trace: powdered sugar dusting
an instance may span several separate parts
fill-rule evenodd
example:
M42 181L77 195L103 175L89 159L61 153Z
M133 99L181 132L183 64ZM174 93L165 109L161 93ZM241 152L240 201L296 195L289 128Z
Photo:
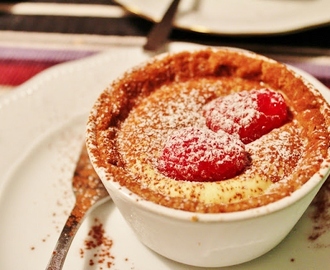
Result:
M251 155L252 165L247 173L254 171L258 174L265 174L269 176L274 183L279 181L284 182L291 176L295 168L299 168L299 162L304 152L307 143L301 139L301 131L299 126L296 124L284 126L282 129L276 129L270 134L265 135L259 140L253 142L245 146L247 150Z
M176 181L172 183L170 178L157 171L159 157L168 139L176 132L184 132L187 128L202 129L206 128L203 112L203 106L216 97L224 86L224 82L212 79L201 79L194 81L173 83L162 86L132 110L129 116L122 125L118 137L118 148L131 176L138 181L142 181L141 186L145 189L153 189L162 194L170 194L180 196L191 196L208 201L220 200L224 202L228 200L233 202L265 191L269 187L269 183L278 181L280 177L277 166L287 165L287 169L280 176L288 176L296 166L294 162L298 160L303 147L297 138L293 143L290 138L296 138L300 135L296 133L297 126L289 130L274 131L275 135L266 136L245 147L253 164L245 169L244 174L226 181L206 182L201 185L197 182ZM187 151L192 154L182 158L188 159L191 164L197 164L197 156L206 159L211 159L212 151L194 152L195 149L177 148L175 155ZM229 144L223 136L224 141L218 142L226 146L226 151L241 153L242 144ZM194 172L197 167L181 167L182 175ZM276 153L277 158L270 167L269 155L274 156L274 149L279 153ZM288 154L297 145L297 158L293 158ZM226 162L229 156L224 155L218 162ZM287 137L288 141L282 146L282 139ZM199 138L199 142L204 141L205 138ZM271 175L279 175L276 179ZM221 190L227 190L225 195ZM257 170L254 165L260 166ZM273 173L266 177L268 172ZM236 189L240 190L238 195ZM183 162L179 160L175 163ZM206 198L204 194L209 194ZM249 184L245 181L249 180Z
M212 101L203 107L207 126L214 131L221 129L231 134L238 134L240 138L244 143L248 143L258 138L267 133L274 128L281 126L287 118L287 107L281 94L272 90L265 88L261 89L249 91L244 91L220 97Z
M207 98L213 95L214 84L211 88L204 85L205 95L200 95L200 91L198 91L193 87L189 86L190 83L178 83L170 86L164 86L154 93L147 99L142 102L137 108L133 109L131 116L127 119L122 127L123 132L119 134L118 142L123 155L123 159L129 162L134 155L134 158L142 153L147 162L153 164L157 164L157 158L166 138L175 130L186 127L192 126L201 127L205 127L205 121L200 112L202 105L206 103ZM130 146L127 143L127 138L134 138ZM135 162L131 160L133 167Z
M231 95L228 95L212 101L204 107L205 115L206 118L212 120L209 124L210 128L216 131L220 129L228 130L232 133L238 133L239 129L243 126L247 126L251 123L253 119L259 118L260 113L258 110L258 106L256 96L250 94L246 91ZM230 115L230 117L223 117L223 115Z
M236 176L247 165L248 161L247 154L245 151L245 145L239 140L238 136L229 134L221 130L214 132L206 127L202 128L187 127L174 131L171 135L165 142L164 148L161 153L157 167L162 173L172 178L177 179L193 181L217 181L226 179Z

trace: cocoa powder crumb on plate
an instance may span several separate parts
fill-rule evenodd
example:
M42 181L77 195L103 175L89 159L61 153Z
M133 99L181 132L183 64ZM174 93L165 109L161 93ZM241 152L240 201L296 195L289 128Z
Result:
M310 241L314 242L319 239L319 238L330 230L330 176L328 178L311 204L312 210L310 217L313 223L313 227L311 232L308 237ZM321 247L325 245L322 245L318 244L317 247Z
M113 245L113 240L108 237L105 232L103 225L99 220L100 219L94 218L94 224L92 225L84 242L84 247L80 249L80 257L83 258L86 256L86 251L93 251L89 259L89 266L95 265L99 265L99 269L101 270L106 268L110 269L113 264L114 266L114 261L115 257L111 254L110 250Z

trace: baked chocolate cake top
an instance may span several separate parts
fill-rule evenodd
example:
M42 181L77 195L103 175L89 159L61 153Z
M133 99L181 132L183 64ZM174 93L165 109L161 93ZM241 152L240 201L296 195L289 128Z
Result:
M116 80L100 95L89 118L89 127L94 135L89 138L94 144L93 155L96 159L97 166L105 168L109 181L116 181L144 199L172 208L195 212L211 213L240 211L265 205L289 195L300 187L320 170L322 162L329 159L329 107L319 92L303 78L284 65L257 54L229 49L213 49L209 48L195 51L185 51L180 53L163 55L132 69ZM158 170L159 157L168 137L175 131L193 128L202 129L207 128L202 108L216 98L244 91L260 90L269 89L282 95L288 108L288 115L285 123L257 139L244 145L250 162L235 176L225 180L203 181L191 181L176 179L167 176Z

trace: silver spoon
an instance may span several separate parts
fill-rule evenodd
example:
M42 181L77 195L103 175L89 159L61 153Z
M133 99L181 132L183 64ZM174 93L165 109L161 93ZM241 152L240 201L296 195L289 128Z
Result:
M84 144L73 177L72 185L76 200L75 204L66 222L55 247L47 267L46 270L58 270L62 269L66 256L74 237L87 213L99 205L110 199L109 195L98 176L94 170L90 162L85 145ZM165 13L161 21L156 24L151 30L144 47L145 51L157 51L160 47L166 43L169 34L173 26L173 19L177 10L180 0L173 0L173 1Z
M72 179L72 187L75 195L76 201L74 206L65 224L52 254L52 256L46 268L48 270L58 270L62 269L67 253L74 237L87 213L96 207L110 199L109 195L98 176L94 170L90 162L85 145L84 144Z

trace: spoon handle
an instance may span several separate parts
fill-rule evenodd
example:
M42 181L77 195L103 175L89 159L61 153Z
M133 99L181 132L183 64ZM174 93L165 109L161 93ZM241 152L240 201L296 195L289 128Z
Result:
M156 23L149 33L147 39L147 41L143 48L147 51L155 51L159 49L166 41L173 27L173 21L177 11L180 1L181 0L173 0L160 21Z
M58 270L62 269L65 259L73 239L81 224L86 213L89 209L78 207L80 206L76 203L71 212L63 228L55 247L50 260L45 270Z

